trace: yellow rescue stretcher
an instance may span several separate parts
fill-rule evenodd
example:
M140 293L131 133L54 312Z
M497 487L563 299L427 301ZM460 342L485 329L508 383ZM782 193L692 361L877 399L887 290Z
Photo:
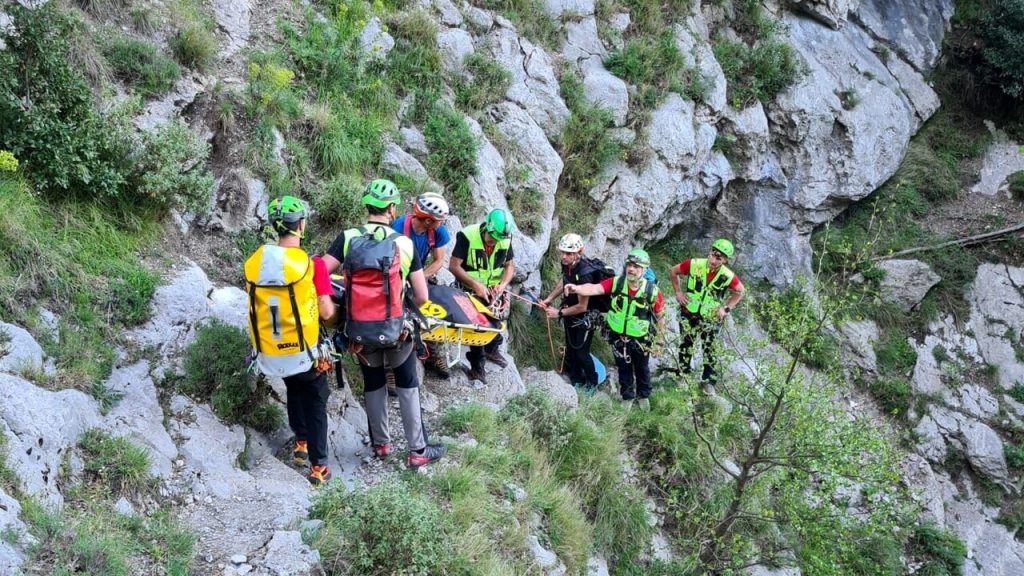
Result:
M475 346L483 346L493 341L506 327L504 320L500 319L490 308L476 297L454 287L429 285L430 299L418 309L426 321L426 326L421 333L421 338L428 342Z

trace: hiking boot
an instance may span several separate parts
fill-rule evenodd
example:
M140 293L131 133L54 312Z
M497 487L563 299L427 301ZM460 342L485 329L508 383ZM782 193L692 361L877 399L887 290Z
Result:
M443 445L428 445L419 453L411 451L407 458L407 465L411 468L415 469L438 460L446 454L447 447Z
M633 399L621 399L620 403L623 409L630 410L633 404Z
M485 357L488 361L492 362L498 366L504 368L508 366L508 361L496 350L494 351L485 353Z
M444 358L438 355L435 355L427 359L423 367L443 379L449 379L450 373L447 363Z
M650 411L650 403L648 398L642 398L638 401L638 405L641 410L646 411Z
M478 380L486 385L486 374L484 369L471 368L470 370L466 372L466 375L469 380Z
M309 464L308 455L308 446L307 441L296 441L294 447L292 457L293 455L293 465L305 467Z
M708 382L701 383L701 391L704 395L709 396L715 396L716 394L715 389L715 385Z
M393 370L387 370L385 373L385 379L388 396L393 397L397 397L397 390L395 376Z
M330 469L327 465L313 465L310 469L307 479L312 486L318 488L328 483L332 476Z
M391 454L392 450L392 445L388 443L385 444L375 445L372 447L374 455L378 458L384 459Z

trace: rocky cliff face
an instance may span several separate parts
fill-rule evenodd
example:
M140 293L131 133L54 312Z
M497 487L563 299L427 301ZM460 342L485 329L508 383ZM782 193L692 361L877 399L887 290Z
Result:
M775 8L806 72L799 82L771 101L737 109L730 105L725 74L712 49L712 29L729 35L729 21L719 8L693 1L672 32L686 62L711 82L705 97L698 103L670 93L653 111L647 129L635 133L626 126L633 90L602 63L614 46L602 40L593 0L548 0L544 6L558 21L566 40L558 52L526 40L506 18L463 2L420 0L442 26L437 38L448 74L458 72L468 53L484 51L512 75L503 101L485 111L502 141L467 117L478 143L478 174L469 182L478 207L462 221L472 221L491 207L507 207L507 169L527 167L525 185L540 192L538 233L516 237L517 262L532 287L540 284L538 268L553 235L573 231L586 235L588 252L619 264L630 247L676 236L701 245L718 234L734 237L745 273L785 285L810 266L810 231L884 183L896 171L911 136L941 104L925 78L937 59L952 8L952 0L805 0L795 3L796 12ZM148 448L165 496L175 499L183 516L203 538L199 557L210 569L238 554L254 573L277 574L272 566L315 566L315 554L293 542L309 504L304 479L274 459L272 448L285 440L274 436L252 440L249 470L238 469L237 456L247 449L244 431L220 423L208 409L179 396L160 406L153 381L171 370L200 322L211 316L242 327L244 294L230 287L215 288L198 266L177 269L154 301L155 319L128 335L139 347L155 350L155 356L140 360L125 352L106 385L125 396L105 415L94 400L76 391L45 391L19 376L26 364L46 370L42 349L18 326L5 327L12 339L0 361L0 429L10 441L8 464L27 491L59 506L62 462L84 429L99 427L129 436ZM987 266L980 269L971 300L970 334L958 331L950 320L934 324L920 347L912 382L916 394L937 400L912 418L920 440L903 473L921 492L927 513L962 536L972 552L967 574L1024 574L1024 551L1011 532L993 522L999 512L978 500L971 473L1019 493L1021 481L1008 471L1000 427L1024 420L1024 408L1006 393L1024 377L1018 349L1024 325L1024 270ZM559 93L558 70L564 67L579 73L588 99L609 109L622 139L641 139L649 153L643 163L615 162L587 192L600 209L593 230L576 230L573 222L558 222L554 202L564 164L553 144L571 113ZM332 398L332 465L349 482L369 466L364 456L365 415L350 394ZM211 227L232 230L254 223L266 202L264 185L241 172L226 171ZM225 58L236 63L253 38L252 27L267 18L262 4L230 0L212 1ZM176 116L217 83L212 77L182 79L172 94L149 104L136 124L146 130ZM408 174L429 177L423 165L429 149L416 126L400 125L394 142L386 143L383 163ZM456 380L452 389L480 401L498 403L523 389L523 378L512 364L482 390ZM869 340L878 329L863 323L845 327L852 361L868 372L875 363ZM944 373L986 363L998 367L996 383L972 382L952 387ZM370 20L362 36L366 52L382 56L395 44L377 20ZM24 532L17 502L0 492L0 529ZM23 545L0 540L0 573L12 572L23 559ZM530 371L527 380L545 384L571 404L575 396L558 377ZM951 450L962 454L970 473L954 474L941 468ZM601 24L624 30L631 18L623 11ZM961 364L940 364L931 351L938 345ZM423 399L427 413L439 410L436 396ZM715 142L724 136L734 141L727 154Z

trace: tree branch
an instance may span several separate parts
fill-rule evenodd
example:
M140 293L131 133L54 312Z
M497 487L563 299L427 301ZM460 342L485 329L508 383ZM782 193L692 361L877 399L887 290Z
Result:
M1024 224L1019 224L1014 226L1000 230L953 240L929 246L922 246L906 249L882 256L876 256L869 259L871 261L879 261L925 251L935 250L954 245L965 246L999 240L1016 232L1024 232Z

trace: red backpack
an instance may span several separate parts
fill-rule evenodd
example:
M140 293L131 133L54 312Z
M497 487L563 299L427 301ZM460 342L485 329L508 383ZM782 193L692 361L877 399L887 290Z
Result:
M404 297L404 280L401 273L401 253L396 239L401 236L396 232L374 228L358 228L358 234L349 240L344 258L346 290L345 326L344 333L350 342L357 343L369 348L388 348L397 346L401 340L405 322ZM379 234L386 231L387 235L380 239Z

